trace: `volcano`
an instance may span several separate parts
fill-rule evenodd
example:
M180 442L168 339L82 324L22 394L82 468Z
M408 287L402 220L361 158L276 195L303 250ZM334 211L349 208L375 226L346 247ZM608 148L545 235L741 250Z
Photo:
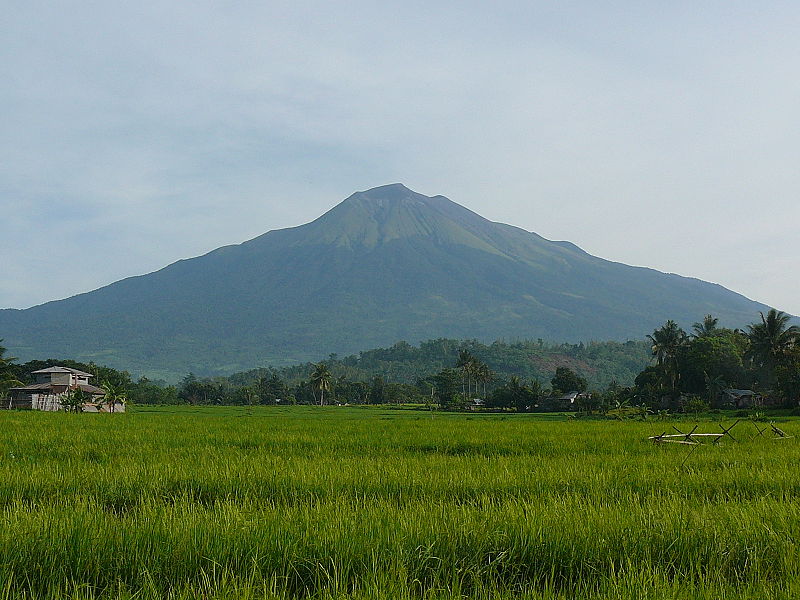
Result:
M741 327L769 308L713 283L600 259L567 242L552 241L514 226L492 222L442 196L425 197L397 183L354 194L314 221L298 227L271 231L241 244L223 247L199 257L178 261L156 272L126 279L90 292L23 310L0 310L0 336L11 353L23 359L55 357L91 361L144 374L174 378L191 371L199 374L228 373L267 364L281 365L322 358L331 353L350 353L403 340L412 342L441 337L482 340L536 338L557 341L640 339L670 318L686 326L711 313L727 326Z

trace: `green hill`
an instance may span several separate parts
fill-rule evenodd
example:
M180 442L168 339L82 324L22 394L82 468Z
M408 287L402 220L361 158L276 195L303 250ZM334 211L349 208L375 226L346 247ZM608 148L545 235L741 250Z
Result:
M313 222L302 226L269 232L242 244L224 247L197 258L180 261L152 274L126 279L88 293L23 310L0 310L0 335L11 353L25 359L64 355L170 379L189 371L205 374L230 373L268 364L284 365L386 345L401 339L414 343L434 338L465 338L483 341L542 338L562 342L639 339L671 317L686 326L712 312L724 326L740 327L755 320L763 306L718 285L644 268L632 267L591 256L570 243L550 241L516 227L491 222L441 196L425 197L396 183L355 194Z
M548 387L557 367L567 367L586 378L592 389L604 390L613 381L625 386L633 385L635 378L651 361L650 345L644 341L610 342L591 342L587 344L549 344L541 340L536 341L526 340L485 344L472 340L435 339L422 342L416 346L400 341L390 347L367 350L346 357L330 356L324 361L335 378L341 377L347 380L368 382L377 376L394 383L414 384L419 380L456 365L461 351L466 350L490 368L493 374L493 385L514 376L526 381L533 379ZM307 381L314 366L311 362L278 369L256 369L232 375L227 380L234 385L250 385L274 373L291 384Z

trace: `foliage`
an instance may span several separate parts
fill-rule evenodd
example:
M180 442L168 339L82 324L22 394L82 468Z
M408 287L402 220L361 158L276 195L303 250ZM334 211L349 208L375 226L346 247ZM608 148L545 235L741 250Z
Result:
M668 320L664 326L655 330L652 334L647 336L651 343L652 353L666 378L669 390L674 393L677 389L677 384L680 377L680 372L678 364L678 355L687 342L686 333L672 320Z
M744 387L750 384L744 365L743 359L746 346L746 337L739 333L727 330L714 335L699 336L687 342L680 350L677 360L679 364L681 390L688 393L701 394L706 391L709 377L719 378L728 387Z
M535 409L544 395L542 388L538 381L534 380L528 385L525 385L518 377L514 376L504 385L494 390L489 400L489 405L492 407L508 409L512 408L519 412L529 411Z
M177 387L164 385L163 382L154 382L142 376L135 384L128 386L126 393L129 403L145 405L149 404L162 405L174 405L180 403L181 399L178 395Z
M12 364L17 358L5 356L7 350L2 344L3 339L0 339L0 399L4 398L9 389L22 383L17 377L15 370Z
M437 339L423 342L416 347L402 341L390 347L363 351L358 354L340 358L336 354L324 361L334 377L343 377L351 381L368 382L378 375L388 382L413 384L444 369L458 366L462 376L462 394L467 395L467 375L470 379L470 391L483 392L485 384L487 390L495 384L516 376L526 380L536 379L543 384L549 382L559 366L569 367L595 387L604 387L613 380L631 384L639 371L648 363L648 346L642 341L614 342L594 342L587 344L549 344L541 340L508 342L500 341L488 344L472 340ZM307 378L308 372L314 368L313 362L288 367L256 369L235 374L225 379L236 385L248 385L262 377L275 373L290 384L295 384ZM462 352L472 357L460 367ZM472 371L477 366L478 376Z
M285 382L276 372L272 372L269 377L266 376L259 378L256 384L259 402L261 404L275 404L284 400L288 394L288 387Z
M748 326L750 346L747 354L760 369L765 383L768 387L776 383L775 370L786 362L793 348L797 345L800 334L800 328L795 325L788 326L791 316L771 308L766 315L760 313L761 321Z
M125 404L127 401L127 393L125 389L117 383L110 381L101 382L101 387L105 390L105 394L103 400L110 412L114 412L117 404Z
M331 374L329 368L324 363L320 363L315 366L310 376L311 380L312 388L315 392L319 394L319 404L324 406L325 402L324 395L326 391L330 391L331 387Z
M91 395L79 388L77 388L68 390L66 394L61 399L60 403L66 412L82 412L84 405L91 400Z
M463 396L458 392L459 384L459 373L454 369L444 369L431 378L434 385L435 395L440 407L449 409L462 407L464 400Z
M715 317L707 315L702 323L695 323L693 337L687 337L674 321L669 321L649 336L656 365L647 366L635 379L635 394L649 402L663 404L667 398L671 407L682 406L684 410L702 409L701 404L712 405L718 404L726 388L756 390L768 396L772 405L782 403L788 406L796 406L800 400L800 328L789 324L790 316L772 309L766 314L761 313L759 321L748 326L748 333L719 327ZM678 401L681 395L689 397Z
M558 367L555 374L551 380L551 385L554 392L566 393L575 391L579 392L583 392L587 389L588 384L585 378L579 376L573 371L567 367Z
M694 414L707 412L711 406L708 401L699 396L693 395L685 398L681 403L681 408L683 412L688 413L694 413Z
M777 387L787 406L798 406L800 403L800 346L796 345L792 350L786 353L783 358L780 365L776 367L775 376Z
M693 331L693 336L699 338L713 335L717 333L719 329L718 325L720 320L708 314L704 317L703 321L694 323L692 327Z

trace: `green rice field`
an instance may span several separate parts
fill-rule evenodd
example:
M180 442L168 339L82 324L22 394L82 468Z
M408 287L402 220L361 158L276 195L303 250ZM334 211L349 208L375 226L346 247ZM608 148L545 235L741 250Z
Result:
M135 409L126 414L73 414L0 411L0 598L264 599L283 598L427 599L450 598L757 599L800 597L800 447L796 438L778 441L758 436L753 422L741 421L732 432L736 438L715 446L653 445L646 438L677 426L686 430L697 422L569 420L562 416L453 414L351 407L266 407ZM789 435L800 434L800 423L789 419L778 424ZM719 431L719 422L701 420L698 431Z

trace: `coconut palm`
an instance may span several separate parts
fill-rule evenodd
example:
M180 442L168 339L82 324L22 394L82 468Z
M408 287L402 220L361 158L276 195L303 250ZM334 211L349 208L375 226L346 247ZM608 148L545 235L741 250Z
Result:
M728 386L722 375L711 376L706 372L704 372L704 378L705 388L708 395L709 403L713 406L714 403Z
M475 366L476 388L477 392L477 382L483 383L483 397L486 397L486 385L493 380L494 374L488 366L488 365L482 362L477 362Z
M791 350L800 340L800 328L795 325L788 326L791 316L781 311L770 309L766 316L760 312L761 322L753 324L748 326L749 331L748 335L750 343L748 355L756 364L772 371L783 362Z
M702 322L697 322L693 324L694 336L698 338L713 335L718 329L718 321L720 320L707 313Z
M0 339L0 396L4 396L13 386L23 385L22 382L17 379L12 369L11 363L17 359L14 357L5 357L6 348L1 345L2 339Z
M102 386L105 390L104 402L108 408L109 412L113 413L117 404L120 403L124 404L126 400L126 395L124 390L121 386L116 385L109 381L106 381Z
M662 367L669 381L670 389L674 392L677 387L677 382L679 378L679 372L677 363L679 351L687 342L687 335L674 321L668 320L665 325L658 329L654 330L653 334L647 336L652 345L652 355L656 360L658 365Z
M462 393L465 397L469 394L471 385L470 379L476 360L474 356L467 350L461 350L459 353L459 357L455 367L462 371ZM465 391L465 383L467 388Z
M315 365L314 371L311 374L311 378L312 388L320 392L320 405L324 405L324 392L330 390L331 378L331 374L327 366L323 362Z

